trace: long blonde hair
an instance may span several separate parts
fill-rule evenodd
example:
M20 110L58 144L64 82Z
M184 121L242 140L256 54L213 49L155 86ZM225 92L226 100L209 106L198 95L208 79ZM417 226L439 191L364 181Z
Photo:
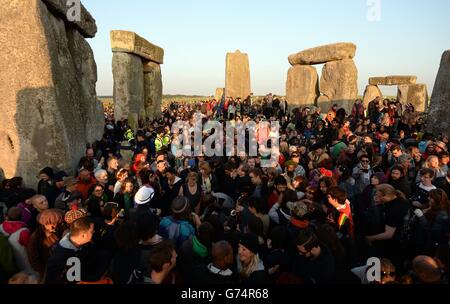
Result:
M242 277L247 278L255 271L259 263L259 258L258 254L251 253L253 254L253 255L248 265L243 265L241 261L241 264L242 268L239 272Z

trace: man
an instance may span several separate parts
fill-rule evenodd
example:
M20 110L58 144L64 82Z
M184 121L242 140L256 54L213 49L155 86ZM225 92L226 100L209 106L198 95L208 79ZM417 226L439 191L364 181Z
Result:
M328 191L327 198L329 204L333 207L335 211L331 213L331 215L328 222L334 226L338 234L342 238L348 238L349 236L353 238L354 234L354 227L351 207L347 195L346 191L338 187L331 187Z
M262 170L259 168L255 168L251 170L249 175L252 183L255 187L255 188L252 195L251 196L256 198L265 199L267 198L268 191L267 186L266 184L263 184L262 178L263 174Z
M78 182L76 186L76 190L79 191L82 195L83 200L87 200L88 196L88 192L89 190L96 182L95 178L91 175L90 171L86 169L81 169L78 174Z
M201 285L202 284L209 285L232 284L237 283L237 278L235 274L231 269L233 265L234 260L232 247L229 242L222 240L212 245L211 256L212 254L212 263L205 265L201 265L194 270L192 283Z
M108 174L108 180L107 184L111 191L113 191L114 184L116 183L116 174L119 168L119 163L117 158L113 156L113 157L108 158L107 162L107 166L106 170ZM112 190L111 188L112 185Z
M355 180L356 184L355 185L355 190L356 194L358 194L362 193L366 186L370 185L370 178L373 174L374 173L370 165L370 160L368 154L364 154L359 157L360 162L353 170L353 171L352 175Z
M63 193L62 193L56 198L55 203L55 208L67 211L69 210L69 206L67 205L67 201L73 192L76 191L77 187L78 181L76 178L72 177L65 177L64 180L65 188Z
M45 283L50 284L79 283L75 281L70 281L70 276L68 276L67 271L71 269L68 263L70 258L78 258L78 260L81 264L83 257L88 257L86 245L91 242L94 231L94 224L89 217L82 217L73 222L70 228L70 232L60 240L57 246L55 247L54 252L50 257L47 264ZM76 262L73 267L76 267Z
M335 267L334 258L329 249L319 241L315 234L307 230L300 230L296 236L295 243L298 254L294 259L293 268L295 274L307 283L327 283L335 271Z
M151 250L149 260L149 268L151 269L150 278L144 281L144 284L163 284L166 282L170 284L174 284L174 277L168 282L166 281L169 277L171 271L176 265L177 254L173 245L171 241L167 240L158 244Z
M400 165L395 165L395 166L391 168L389 180L389 184L390 184L396 189L400 191L408 198L411 196L411 185L404 173L405 171L404 167Z

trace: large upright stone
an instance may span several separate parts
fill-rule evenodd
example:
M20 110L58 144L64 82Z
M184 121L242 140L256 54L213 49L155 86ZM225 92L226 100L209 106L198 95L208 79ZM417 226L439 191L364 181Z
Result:
M414 106L415 110L419 112L425 112L428 105L428 93L426 84L415 84L413 85L399 85L398 87L397 100L403 104L410 103Z
M225 91L225 88L216 88L215 94L214 96L215 100L220 102L223 95Z
M161 113L161 109L162 95L163 90L161 68L159 64L150 61L143 65L144 75L144 105L146 116L152 120L160 117Z
M2 2L0 17L2 28L0 32L0 44L2 48L0 55L0 98L2 102L2 110L0 114L0 167L5 173L5 177L22 176L27 187L35 187L37 183L36 174L47 165L73 174L79 158L83 155L86 144L94 138L100 138L104 127L97 130L87 130L103 121L103 114L97 117L99 106L95 96L96 67L91 48L83 38L84 33L79 33L79 28L70 24L63 15L50 11L42 0L12 0Z
M114 78L114 96L115 118L118 119L133 117L134 121L138 116L145 117L144 99L144 77L143 66L141 58L136 55L128 53L123 53L115 52L113 54L112 67Z
M296 64L305 65L322 64L330 61L334 61L348 59L353 59L355 55L356 51L356 45L352 43L336 43L323 46L313 48L305 50L295 54L290 55L288 59L291 65L298 65Z
M239 97L243 100L249 96L251 92L250 75L249 61L248 54L242 53L238 50L234 53L227 53L226 58L226 70L225 87L225 91L226 97L238 98Z
M381 97L383 96L381 91L378 86L374 85L367 85L364 94L363 100L363 104L367 109L367 105L377 97Z
M114 30L110 32L111 43L111 47L113 52L122 52L131 53L139 56L145 59L161 64L163 64L164 54L164 50L158 46L155 45L133 32L120 30Z
M69 15L76 14L76 5L75 1L70 2L66 0L42 0L48 7L50 11L52 11L54 15L59 17L65 20L65 22L69 23L75 27L84 37L93 38L97 32L97 28L95 20L82 4L80 4L80 17L79 21L75 18L76 16L69 21L67 17Z
M438 134L444 132L448 134L449 133L450 119L450 50L448 50L443 53L437 77L435 82L430 104L430 109L428 114L427 129L435 134Z
M417 80L417 76L389 76L385 77L375 77L369 78L369 84L372 85L383 85L387 86L398 85L408 85L415 84Z
M336 103L341 107L347 110L350 110L355 100L357 99L358 93L357 79L358 73L355 63L352 59L345 59L347 60L332 61L325 64L323 68L320 83L320 92L329 98L332 103Z
M319 90L318 74L315 68L311 66L296 65L290 68L288 72L286 86L286 99L290 106L298 107L315 105L318 97L320 95Z

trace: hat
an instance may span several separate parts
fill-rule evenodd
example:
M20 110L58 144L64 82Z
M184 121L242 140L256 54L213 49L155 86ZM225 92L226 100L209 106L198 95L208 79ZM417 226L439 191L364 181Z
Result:
M444 142L440 141L437 141L433 144L435 144L435 146L440 148L445 151L447 151L447 147Z
M178 196L173 200L171 205L171 209L174 214L179 214L185 211L189 203L189 201L187 198L187 197L182 196Z
M60 182L64 180L64 177L66 177L69 175L64 171L59 171L54 174L54 181L56 182Z
M290 209L292 214L299 218L301 218L305 216L308 212L308 208L305 203L301 202L288 202L286 206Z
M75 177L67 177L63 178L64 183L66 187L75 185L79 182L78 181Z
M320 168L319 171L322 176L331 177L332 177L333 173L333 172L324 168Z
M240 244L255 254L257 254L259 250L259 245L258 236L252 233L244 233L246 234L242 234L239 240L239 244Z
M70 225L71 224L78 219L82 218L86 216L87 216L87 212L83 209L78 209L78 206L76 205L72 205L72 209L65 214L64 219L66 223Z
M39 173L39 175L41 174L45 174L52 179L54 178L54 173L53 169L49 167L46 167L42 169Z
M135 195L134 200L137 205L142 205L147 203L151 201L154 196L154 188L144 186L140 188Z

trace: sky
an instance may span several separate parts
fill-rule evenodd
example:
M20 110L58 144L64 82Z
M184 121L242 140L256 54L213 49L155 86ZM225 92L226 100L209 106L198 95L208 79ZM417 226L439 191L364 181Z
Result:
M110 30L124 30L133 31L165 50L164 64L162 66L163 94L213 95L216 88L225 86L225 53L239 50L249 55L252 92L256 95L264 95L270 92L279 95L285 95L285 86L289 64L287 59L289 55L305 49L336 42L354 42L357 46L355 61L358 71L358 81L359 95L363 93L369 77L395 75L418 75L417 83L427 83L430 96L436 78L442 53L450 47L450 0L313 0L117 0L82 0L83 4L96 20L98 29L97 35L88 41L93 49L98 71L97 96L113 96L112 55L109 34ZM396 95L397 87L380 87L385 95ZM322 67L318 64L317 68L320 76Z

